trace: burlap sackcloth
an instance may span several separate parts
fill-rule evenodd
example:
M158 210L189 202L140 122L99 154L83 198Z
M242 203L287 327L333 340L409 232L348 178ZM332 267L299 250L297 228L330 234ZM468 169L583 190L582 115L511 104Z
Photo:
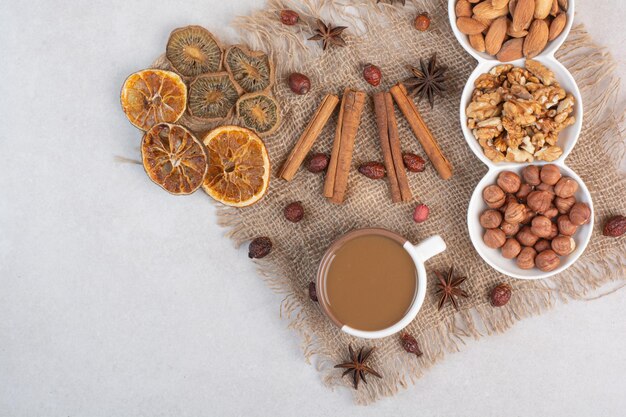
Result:
M542 313L560 301L589 298L599 292L611 291L626 284L626 238L616 239L602 237L602 225L607 216L626 212L626 179L617 167L625 152L624 132L620 127L624 110L616 103L619 81L613 73L615 63L605 50L594 44L582 26L575 27L556 56L572 73L582 92L585 112L582 135L566 163L582 177L592 194L596 217L593 236L582 258L566 271L550 279L539 281L513 280L497 272L483 262L471 244L466 223L467 207L472 191L488 169L471 152L462 135L458 115L461 92L477 62L458 45L448 22L447 0L408 1L406 7L377 4L375 0L306 0L292 1L270 0L264 10L236 20L243 39L253 47L270 53L277 67L277 81L273 92L282 107L282 125L277 133L265 139L273 165L269 191L260 203L244 209L218 208L219 223L229 229L228 234L238 245L259 236L270 236L275 246L270 256L257 261L259 272L270 287L285 296L279 311L301 337L305 360L313 359L326 385L352 387L350 378L341 379L341 372L332 366L347 359L347 345L377 347L370 363L385 379L370 378L354 392L355 401L365 404L396 393L449 353L458 350L467 336L472 338L505 331L520 319ZM356 172L356 166L365 161L382 159L371 100L366 106L357 137L346 202L338 207L322 197L323 177L302 169L290 183L276 177L277 171L325 95L330 92L340 95L346 86L370 92L386 89L409 76L408 65L417 65L420 58L428 59L435 51L439 62L448 66L447 91L432 110L425 101L419 104L421 113L456 170L453 179L444 182L429 164L424 173L408 175L415 197L411 203L392 204L387 182L370 180ZM332 241L348 230L370 226L383 227L399 233L415 243L439 233L447 243L447 251L427 262L429 292L417 317L406 329L416 337L424 353L419 359L401 349L398 335L372 341L355 339L339 331L308 296L308 283L314 280L319 261ZM458 314L450 304L438 312L434 270L446 270L453 265L458 274L469 277L464 285L471 298L462 300ZM316 42L310 41L317 16L336 25L346 25L346 48L332 48L323 53ZM314 84L311 92L303 97L292 93L283 79L294 70L308 75ZM501 281L513 286L513 298L504 308L493 308L488 301L488 290ZM397 108L402 150L425 155ZM379 89L371 87L361 78L361 65L370 62L380 66L385 77ZM337 115L336 111L312 150L330 153ZM285 204L301 200L306 212L304 220L294 225L282 217ZM417 11L429 11L433 22L430 30L421 34L411 26ZM277 18L279 11L286 8L297 11L303 20L297 27L283 26ZM432 212L427 222L417 225L410 218L417 202L426 203ZM212 127L183 121L199 134ZM162 59L154 65L166 66Z

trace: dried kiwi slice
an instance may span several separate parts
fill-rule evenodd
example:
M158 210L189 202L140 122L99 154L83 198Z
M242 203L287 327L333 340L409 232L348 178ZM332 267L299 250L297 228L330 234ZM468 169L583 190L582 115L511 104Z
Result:
M220 72L220 73L200 75L189 85L188 102L188 110L191 115L208 121L222 119L229 117L240 95L240 90L228 72Z
M231 47L226 51L225 58L225 68L232 74L234 79L245 92L250 93L263 91L270 87L274 79L274 71L272 63L265 53L257 51L251 51L244 46L236 45Z
M275 131L279 125L280 119L279 108L277 102L272 98L262 93L253 93L242 96L237 103L237 113L244 126L255 131L260 135L267 135Z
M223 55L223 51L216 39L209 31L199 26L189 26L176 29L170 34L166 49L166 56L169 61L177 72L186 77L193 77L205 73L216 72L221 69Z

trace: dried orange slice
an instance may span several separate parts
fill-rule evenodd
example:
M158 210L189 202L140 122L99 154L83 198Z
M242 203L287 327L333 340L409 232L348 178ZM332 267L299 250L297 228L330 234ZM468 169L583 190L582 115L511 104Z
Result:
M145 131L162 122L173 123L177 121L185 111L187 99L187 89L181 77L174 72L154 69L148 69L131 74L125 81L121 94L121 103L124 111L131 123L140 129Z
M207 172L207 154L201 142L197 139L184 127L177 125L165 123L160 123L151 128L143 137L141 148L143 165L150 179L172 194L190 194L200 187Z
M203 141L208 151L209 163L208 171L203 184L203 189L213 198L226 205L238 207L245 207L253 204L262 198L268 188L270 176L270 162L264 142L251 130L237 126L222 126L208 133Z

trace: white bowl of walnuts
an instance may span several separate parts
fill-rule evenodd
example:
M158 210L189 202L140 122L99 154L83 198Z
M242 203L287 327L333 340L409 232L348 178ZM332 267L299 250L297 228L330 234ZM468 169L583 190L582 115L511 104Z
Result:
M478 185L471 198L468 211L468 225L470 237L475 248L482 258L495 269L509 276L522 279L540 279L549 277L563 271L575 262L584 251L591 237L594 219L593 205L589 191L578 175L565 165L545 164L520 165L509 164L492 168Z

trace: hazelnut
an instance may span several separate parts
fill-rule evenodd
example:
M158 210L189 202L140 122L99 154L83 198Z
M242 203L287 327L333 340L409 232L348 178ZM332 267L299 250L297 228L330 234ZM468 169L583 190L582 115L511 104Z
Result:
M555 186L544 183L540 183L539 185L534 188L537 190L542 191L546 191L552 193L550 194L555 194L554 189L554 187Z
M588 223L591 217L591 210L589 206L585 203L578 202L574 204L569 213L569 218L571 222L575 225L579 226Z
M499 211L494 209L489 209L491 210L487 210L480 215L480 223L483 228L488 229L495 228L499 227L502 221L503 216Z
M526 215L524 219L522 220L521 224L526 225L530 224L532 220L537 214L537 213L527 208L526 211Z
M531 185L524 183L525 184L521 184L521 185L518 192L516 193L516 197L521 200L525 200L529 194L533 191L533 187Z
M295 94L302 95L306 95L310 91L311 87L311 82L309 78L305 75L300 73L292 73L288 78L288 83L290 88Z
M483 237L484 243L489 247L495 249L499 248L503 246L506 240L505 234L502 230L498 229L487 229Z
M504 192L509 193L517 193L521 185L521 178L516 173L509 171L502 171L498 176L497 180L497 184Z
M502 247L502 256L507 259L513 259L517 257L521 250L521 246L519 242L514 238L508 238Z
M552 250L548 249L538 254L535 259L536 266L542 271L547 272L552 271L557 268L560 264L560 259L558 255Z
M531 247L535 245L539 238L539 237L534 234L528 226L525 226L517 233L516 238L522 245Z
M540 170L538 166L530 165L525 167L522 171L522 177L526 183L532 186L536 186L541 183L540 174Z
M554 185L561 179L561 174L560 170L557 166L552 164L547 165L543 166L540 172L541 183L542 182L549 185Z
M534 211L539 212L547 211L550 207L554 196L550 192L544 191L533 191L528 195L527 202L529 208Z
M498 208L504 205L506 197L504 192L499 186L495 185L490 185L483 190L483 198L486 204L491 208Z
M547 238L552 232L552 221L547 217L542 215L538 215L532 219L531 232L535 235L541 238Z
M579 186L577 182L573 179L569 177L562 177L557 183L554 188L555 194L559 197L566 198L573 197L577 190Z
M503 213L505 213L506 209L508 208L509 204L513 203L517 204L518 202L517 198L512 194L506 194L505 201L505 203L498 209Z
M534 248L538 253L551 248L551 243L549 240L545 239L541 239L537 241L537 242L534 246Z
M572 223L567 215L562 215L557 219L558 229L561 235L571 236L575 234L577 229L577 226Z
M526 215L526 206L515 201L511 201L507 206L504 216L505 221L509 223L519 223L525 219Z
M501 229L508 237L516 235L519 231L521 226L517 223L513 223L503 222L501 225Z
M548 218L551 219L555 218L559 213L557 208L555 206L551 206L549 209L543 212L543 215Z
M561 214L568 214L572 207L576 202L576 199L573 197L564 198L560 197L556 197L555 202L554 202L556 207Z
M576 247L576 244L573 238L569 236L565 236L561 235L553 239L551 243L551 247L553 251L557 254L561 256L566 256L573 252Z
M511 297L512 293L512 289L508 284L502 283L493 288L490 293L490 297L491 305L495 307L501 307L507 304Z
M522 269L526 270L531 269L535 266L535 257L538 255L534 248L530 247L524 247L520 252L517 258L517 266Z
M551 232L547 239L550 240L557 236L558 236L559 232L558 227L556 223L552 223L551 228Z

